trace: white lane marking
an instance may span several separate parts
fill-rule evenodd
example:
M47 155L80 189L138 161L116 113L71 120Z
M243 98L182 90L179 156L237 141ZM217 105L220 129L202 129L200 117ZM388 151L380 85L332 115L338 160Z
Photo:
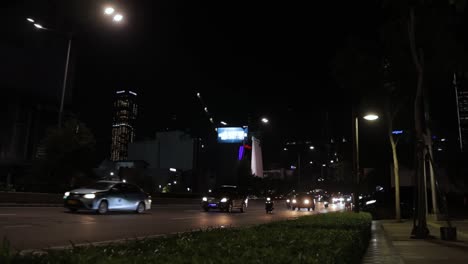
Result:
M4 226L4 228L19 228L32 227L32 225L12 225L8 226Z
M18 214L13 214L9 213L11 214L0 214L0 216L14 216Z

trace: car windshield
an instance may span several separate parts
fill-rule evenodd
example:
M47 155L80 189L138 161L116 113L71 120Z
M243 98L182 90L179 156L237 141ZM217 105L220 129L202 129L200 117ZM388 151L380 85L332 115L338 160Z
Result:
M222 188L218 188L213 191L213 194L232 194L236 192L236 188L230 187L220 187Z
M86 188L90 189L103 190L107 190L111 188L114 184L115 183L107 182L97 182L91 185L86 187Z

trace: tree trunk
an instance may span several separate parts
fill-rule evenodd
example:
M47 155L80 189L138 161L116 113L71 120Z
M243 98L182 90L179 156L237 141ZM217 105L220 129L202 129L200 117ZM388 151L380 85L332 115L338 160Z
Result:
M418 50L416 46L415 23L415 19L414 8L410 8L410 19L408 23L408 34L412 58L417 72L417 82L416 93L414 103L414 115L416 139L416 148L417 158L416 162L417 174L417 180L418 200L416 214L417 212L417 226L413 227L413 233L416 238L426 238L429 233L427 226L425 206L426 208L425 194L422 170L424 163L424 158L423 154L424 150L424 143L423 124L422 111L423 107L422 103L424 71L423 70L423 53L421 49Z
M400 181L399 168L399 164L397 152L397 145L391 132L391 130L389 134L389 139L391 144L393 161L393 169L395 188L395 218L398 222L399 221L401 220L400 201Z

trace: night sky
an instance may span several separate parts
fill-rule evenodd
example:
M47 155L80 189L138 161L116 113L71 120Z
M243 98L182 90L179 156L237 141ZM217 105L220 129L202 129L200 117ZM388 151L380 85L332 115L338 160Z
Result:
M6 89L38 95L52 101L58 99L63 71L66 42L61 36L38 31L25 21L25 17L34 17L46 26L74 33L71 80L71 99L67 107L92 128L98 141L98 149L103 156L108 155L111 131L113 94L115 90L130 89L138 93L140 110L137 129L137 139L152 138L156 131L166 129L211 127L195 94L200 92L215 120L238 125L246 124L249 117L254 120L266 115L272 121L267 131L272 134L271 149L279 149L287 139L307 139L322 140L324 127L335 137L349 137L351 130L351 103L354 98L351 89L338 85L332 75L332 64L335 54L344 44L346 37L352 32L373 37L376 22L380 20L373 11L374 1L352 4L330 1L317 1L313 3L304 3L261 1L168 0L154 1L146 0L128 1L54 0L17 1L2 2L6 27L2 27L4 39L1 43L2 69L10 77L2 81ZM124 23L115 26L101 11L106 4L112 4L125 15Z

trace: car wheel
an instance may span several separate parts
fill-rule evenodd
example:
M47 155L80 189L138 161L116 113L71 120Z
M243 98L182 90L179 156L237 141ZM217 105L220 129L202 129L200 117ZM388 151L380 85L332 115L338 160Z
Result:
M293 212L296 208L294 207L292 207Z
M307 208L309 212L311 209L311 208Z
M68 208L70 212L74 213L77 212L78 209L76 208Z
M328 204L325 204L325 208L328 208Z
M228 214L229 213L232 213L233 208L233 204L231 203L230 202L226 210Z
M246 205L244 204L243 203L241 209L240 207L240 212L243 213L246 211Z
M312 210L315 211L315 206L314 207L313 205Z
M101 202L98 207L97 213L103 215L101 214L106 214L108 211L108 202L106 201L101 201Z
M144 212L145 210L145 204L142 202L140 202L137 207L136 212L136 213L140 214Z

